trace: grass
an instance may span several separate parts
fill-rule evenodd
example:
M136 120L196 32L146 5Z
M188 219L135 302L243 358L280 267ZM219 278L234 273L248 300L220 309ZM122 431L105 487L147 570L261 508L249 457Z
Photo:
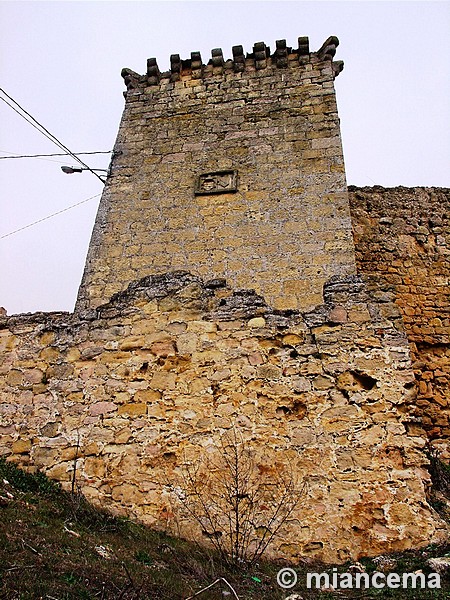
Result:
M6 461L0 459L0 600L33 600L37 599L60 600L78 599L123 600L184 600L222 576L230 583L241 600L283 600L296 591L305 600L316 598L342 598L443 600L450 598L450 580L442 579L442 590L398 589L342 590L335 592L305 589L306 571L332 573L333 565L296 565L299 583L293 590L284 591L276 584L276 575L281 565L272 562L261 562L252 569L234 569L224 563L212 553L206 553L192 543L170 537L129 520L114 517L93 507L81 496L74 496L61 490L59 485L39 473L33 475L25 473ZM392 557L397 560L396 572L413 572L421 568L426 572L425 559L434 556L441 556L450 551L449 546L399 554ZM198 596L199 600L233 599L227 586L219 585ZM363 563L369 573L377 570L374 561L364 558ZM346 566L339 566L339 572L346 572Z

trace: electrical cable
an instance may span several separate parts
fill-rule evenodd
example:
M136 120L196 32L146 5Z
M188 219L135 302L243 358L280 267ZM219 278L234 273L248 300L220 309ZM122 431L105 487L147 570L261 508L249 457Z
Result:
M0 236L0 239L3 239L24 230L44 221L49 219L55 216L63 213L69 210L100 196L102 194L96 194L96 195L81 201L77 203L51 214L36 221L20 228L4 235Z
M85 167L90 168L86 165L79 159L67 148L52 134L18 103L1 88L0 87L0 91L19 108L24 114L23 114L14 106L4 99L0 97L4 102L25 120L41 133L48 139L54 143L59 147L64 150L73 157ZM31 122L27 117L31 117L32 121Z
M46 155L21 155L17 154L12 156L13 153L8 153L5 151L0 150L0 153L3 152L10 155L6 156L0 156L0 161L1 159L28 158L32 158L37 160L56 163L60 165L67 165L67 159L63 161L61 159L53 158L47 158ZM62 154L50 154L47 156L71 156L66 153Z
M84 167L95 175L102 183L106 182L85 163L75 155L52 134L18 103L1 88L0 91L6 96L24 113L33 120L31 121L8 102L4 98L0 98L4 102L20 116L52 142L60 148L64 150Z
M22 114L11 104L6 100L4 98L0 97L0 99L26 121L33 127L37 130L53 143L55 143L53 139L38 127L35 124ZM58 144L56 145L62 149L64 148ZM0 89L0 91L2 91L3 92L4 91Z
M60 165L66 165L67 163L67 159L63 161L60 159L54 158L34 157L32 157L36 160L44 161L47 162L51 162L56 163ZM4 157L0 156L0 159L4 158L9 158L7 157ZM9 157L10 158L17 158L13 156L11 157Z
M51 157L58 156L72 156L72 154L68 152L60 153L43 154L25 155L20 155L9 152L10 156L0 156L0 160L5 159L31 158ZM109 154L113 151L97 151L95 152L84 152L72 153L75 155L84 155L105 154ZM7 151L0 150L0 152L6 153Z
M0 98L18 114L56 145L63 150L64 150L84 167L92 173L104 184L105 180L96 173L85 163L73 153L52 134L17 102L0 87L0 92L2 93L11 101L26 115L32 119L33 123L13 106L3 98Z

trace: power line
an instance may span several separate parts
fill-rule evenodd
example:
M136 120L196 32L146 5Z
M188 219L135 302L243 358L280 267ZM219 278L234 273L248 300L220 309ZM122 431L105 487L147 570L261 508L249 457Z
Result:
M104 183L104 180L76 155L73 153L42 125L16 101L1 88L0 91L12 102L19 108L21 112L11 104L3 98L0 97L5 103L30 124L61 149L65 151L99 179Z
M4 235L0 236L0 239L3 239L31 227L35 225L51 218L55 216L63 213L69 210L89 201L101 195L102 194L96 194L96 195L81 201L77 203L49 215L36 221Z
M31 121L25 116L21 113L10 103L6 100L4 98L0 97L0 99L26 121L33 127L36 129L48 139L53 143L55 143L55 141L48 135L38 127ZM61 147L58 143L57 146ZM0 91L4 92L0 88Z
M2 100L20 116L41 133L48 139L54 143L60 148L64 150L88 170L104 183L104 180L85 163L75 155L29 113L0 87L0 91L20 109L24 114L20 112L11 104L3 98L0 98ZM30 116L30 119L26 118Z
M95 152L80 152L72 154L68 152L60 153L42 154L26 155L20 155L9 152L10 156L0 156L0 160L2 159L35 158L47 157L62 156L70 156L103 154L109 154L113 151L97 151ZM1 150L0 152L7 152Z
M0 156L0 160L5 159L24 158L26 159L30 158L43 161L56 163L62 165L67 164L67 158L64 162L60 159L54 158L49 157L67 156L71 156L67 153L44 154L30 155L22 155L6 151L0 150L0 152L9 155L7 156ZM73 153L79 155L89 153ZM102 152L98 154L107 154L106 152ZM93 152L89 154L94 154Z
M14 106L9 102L3 98L0 97L0 99L4 102L11 108L20 116L41 133L48 139L54 143L59 147L75 158L81 163L83 162L75 156L74 156L72 152L67 148L52 134L42 125L15 100L0 87L0 91L12 102L19 108L21 112ZM29 117L30 119L26 118Z
M59 164L59 165L63 165L67 164L67 159L63 161L61 159L53 158L37 157L33 159L47 162L51 162ZM14 156L8 157L4 157L0 156L0 159L5 158L17 158Z

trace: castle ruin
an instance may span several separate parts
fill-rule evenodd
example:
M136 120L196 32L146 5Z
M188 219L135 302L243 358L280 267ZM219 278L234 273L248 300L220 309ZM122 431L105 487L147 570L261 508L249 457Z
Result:
M185 61L172 54L170 72L160 72L155 59L149 59L144 76L124 68L125 107L74 313L41 313L0 317L0 438L2 455L28 469L39 468L69 487L76 467L77 482L91 501L159 528L197 539L216 533L202 530L178 510L171 489L182 484L179 473L186 456L193 464L220 447L221 435L235 428L244 439L260 472L279 474L291 468L302 483L302 499L269 549L271 555L295 561L307 556L330 563L426 545L446 538L446 527L426 501L430 480L425 449L430 442L447 458L449 426L449 190L430 188L347 188L333 81L344 65L334 59L338 38L330 37L317 52L310 52L308 38L300 37L296 49L279 40L273 53L263 42L255 44L250 54L235 45L230 61L216 48L206 65L196 51Z

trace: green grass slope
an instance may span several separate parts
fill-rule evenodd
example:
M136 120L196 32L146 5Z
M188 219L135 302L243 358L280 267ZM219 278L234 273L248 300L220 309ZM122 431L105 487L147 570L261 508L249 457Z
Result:
M4 460L0 460L0 598L4 600L55 600L78 599L123 600L185 600L220 578L225 578L232 588L222 582L194 597L200 600L234 599L245 600L283 600L295 593L294 600L318 598L372 598L441 600L450 598L450 579L443 577L441 590L400 589L338 590L306 590L306 571L332 573L332 566L305 564L296 567L299 584L291 590L283 590L277 585L276 576L281 564L261 562L250 570L244 564L234 568L224 563L212 553L203 550L194 544L170 537L128 520L116 518L94 508L81 496L63 492L58 485L41 474L29 475ZM413 572L421 569L428 574L426 559L432 556L441 556L450 551L450 546L395 555L395 572ZM375 562L369 559L361 561L369 574L376 570ZM348 566L339 566L339 572L345 572Z

